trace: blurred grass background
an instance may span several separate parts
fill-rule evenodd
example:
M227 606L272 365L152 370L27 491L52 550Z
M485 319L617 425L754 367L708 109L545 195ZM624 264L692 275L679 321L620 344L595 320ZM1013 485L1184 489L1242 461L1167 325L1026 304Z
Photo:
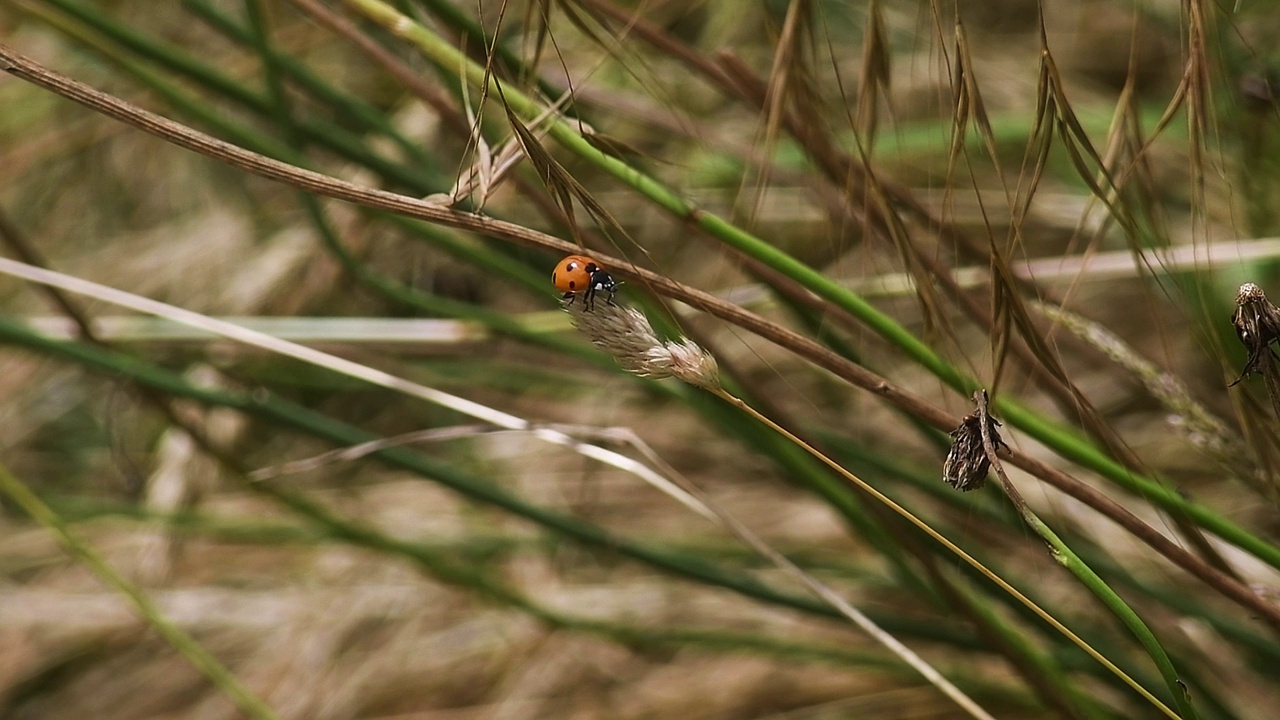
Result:
M405 2L391 4L525 95L560 105L567 127L696 204L862 296L935 353L1042 420L1091 436L1116 462L1240 529L1248 548L1213 537L1197 512L1176 515L1009 425L1003 438L1020 451L1068 471L1274 606L1277 596L1276 421L1260 380L1230 388L1246 357L1227 321L1241 281L1276 289L1280 160L1278 20L1268 3L938 2ZM742 545L633 476L522 432L492 432L457 413L262 352L123 317L120 309L76 299L109 350L87 342L38 288L5 278L0 383L3 465L282 718L963 718L946 697ZM628 376L571 330L548 279L558 257L489 238L315 198L173 147L5 74L0 77L0 201L8 257L34 247L51 268L213 316L275 322L267 330L536 422L631 429L725 509L920 653L996 717L1160 717L1158 710L1000 591L776 435L695 389ZM423 198L451 192L465 171L514 141L502 104L372 21L365 3L11 1L0 8L3 43L75 79L254 151L360 183ZM902 503L1031 597L1168 705L1178 700L1128 631L1058 565L995 487L961 496L940 482L946 434L739 327L668 304L632 281L620 298L713 351L736 393ZM0 717L237 718L236 706L10 499L0 509ZM457 204L547 232L734 301L818 340L959 418L973 409L967 395L800 279L670 211L523 119L546 152ZM1225 598L1083 503L1017 471L1013 478L1038 514L1153 628L1203 718L1271 718L1279 704L1277 624ZM368 439L434 429L454 434L399 451L251 483L235 471L270 467ZM362 318L444 320L402 334ZM989 270L1029 275L1038 283L991 283ZM569 175L583 187L570 217L563 199ZM945 270L973 281L953 294ZM165 376L167 392L138 387Z

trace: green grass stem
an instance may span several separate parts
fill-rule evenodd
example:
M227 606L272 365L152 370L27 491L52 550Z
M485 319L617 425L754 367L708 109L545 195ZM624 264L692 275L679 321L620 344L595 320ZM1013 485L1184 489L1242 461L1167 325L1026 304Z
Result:
M279 720L274 710L242 684L233 673L187 633L167 618L142 590L119 573L92 547L74 535L60 517L52 510L5 466L0 463L0 490L36 522L54 535L70 555L88 567L106 584L127 599L146 623L249 717L255 720Z

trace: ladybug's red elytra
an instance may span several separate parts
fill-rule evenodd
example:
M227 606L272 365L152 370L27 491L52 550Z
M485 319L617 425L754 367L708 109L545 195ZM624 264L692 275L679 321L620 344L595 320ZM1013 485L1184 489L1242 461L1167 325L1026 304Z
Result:
M552 278L554 284L557 289L565 293L566 297L576 293L585 291L589 287L591 273L599 267L595 261L588 257L581 255L570 255L561 260L553 271Z
M593 308L595 296L600 292L607 292L607 301L611 306L619 285L599 263L591 258L583 255L570 255L561 260L553 271L552 278L554 286L563 293L562 297L572 303L580 293L582 297L585 309L589 311Z

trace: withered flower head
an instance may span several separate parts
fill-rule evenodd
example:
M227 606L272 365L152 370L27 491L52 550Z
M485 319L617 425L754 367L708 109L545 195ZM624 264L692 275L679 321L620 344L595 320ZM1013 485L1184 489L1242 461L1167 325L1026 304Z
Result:
M1236 300L1236 309L1232 317L1232 323L1241 342L1249 352L1248 359L1240 376L1232 385L1237 384L1252 374L1263 372L1262 363L1274 361L1276 355L1269 345L1280 338L1280 311L1266 297L1262 289L1254 283L1246 283L1240 286Z
M672 377L708 390L717 390L720 386L718 366L714 358L704 349L687 339L680 342L664 342L658 339L645 315L634 308L618 306L608 302L596 302L589 309L584 302L567 302L565 306L575 326L588 337L593 344L615 357L620 366L636 375L658 379Z
M943 480L953 487L963 492L979 489L984 485L992 463L984 450L981 426L980 414L976 412L964 417L960 426L950 433L953 441L943 466ZM986 416L990 436L995 449L1003 448L1008 449L997 429L1001 423L990 416Z

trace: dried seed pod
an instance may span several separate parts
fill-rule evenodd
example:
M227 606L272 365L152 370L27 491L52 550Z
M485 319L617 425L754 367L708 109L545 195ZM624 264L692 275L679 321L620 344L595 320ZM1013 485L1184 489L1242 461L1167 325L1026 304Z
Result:
M981 419L984 413L976 412L964 417L960 426L950 433L953 439L951 448L943 464L943 480L955 488L963 492L979 489L984 485L991 467L991 462L983 446ZM986 414L987 424L993 447L997 450L1001 448L1009 449L1002 439L997 429L1001 425L998 421Z
M1270 348L1271 343L1280 338L1280 311L1268 300L1260 287L1253 283L1246 283L1240 286L1236 299L1236 308L1231 321L1241 342L1249 352L1249 357L1239 378L1233 382L1232 387L1252 374L1263 374L1263 362L1273 362L1276 358L1275 352Z

